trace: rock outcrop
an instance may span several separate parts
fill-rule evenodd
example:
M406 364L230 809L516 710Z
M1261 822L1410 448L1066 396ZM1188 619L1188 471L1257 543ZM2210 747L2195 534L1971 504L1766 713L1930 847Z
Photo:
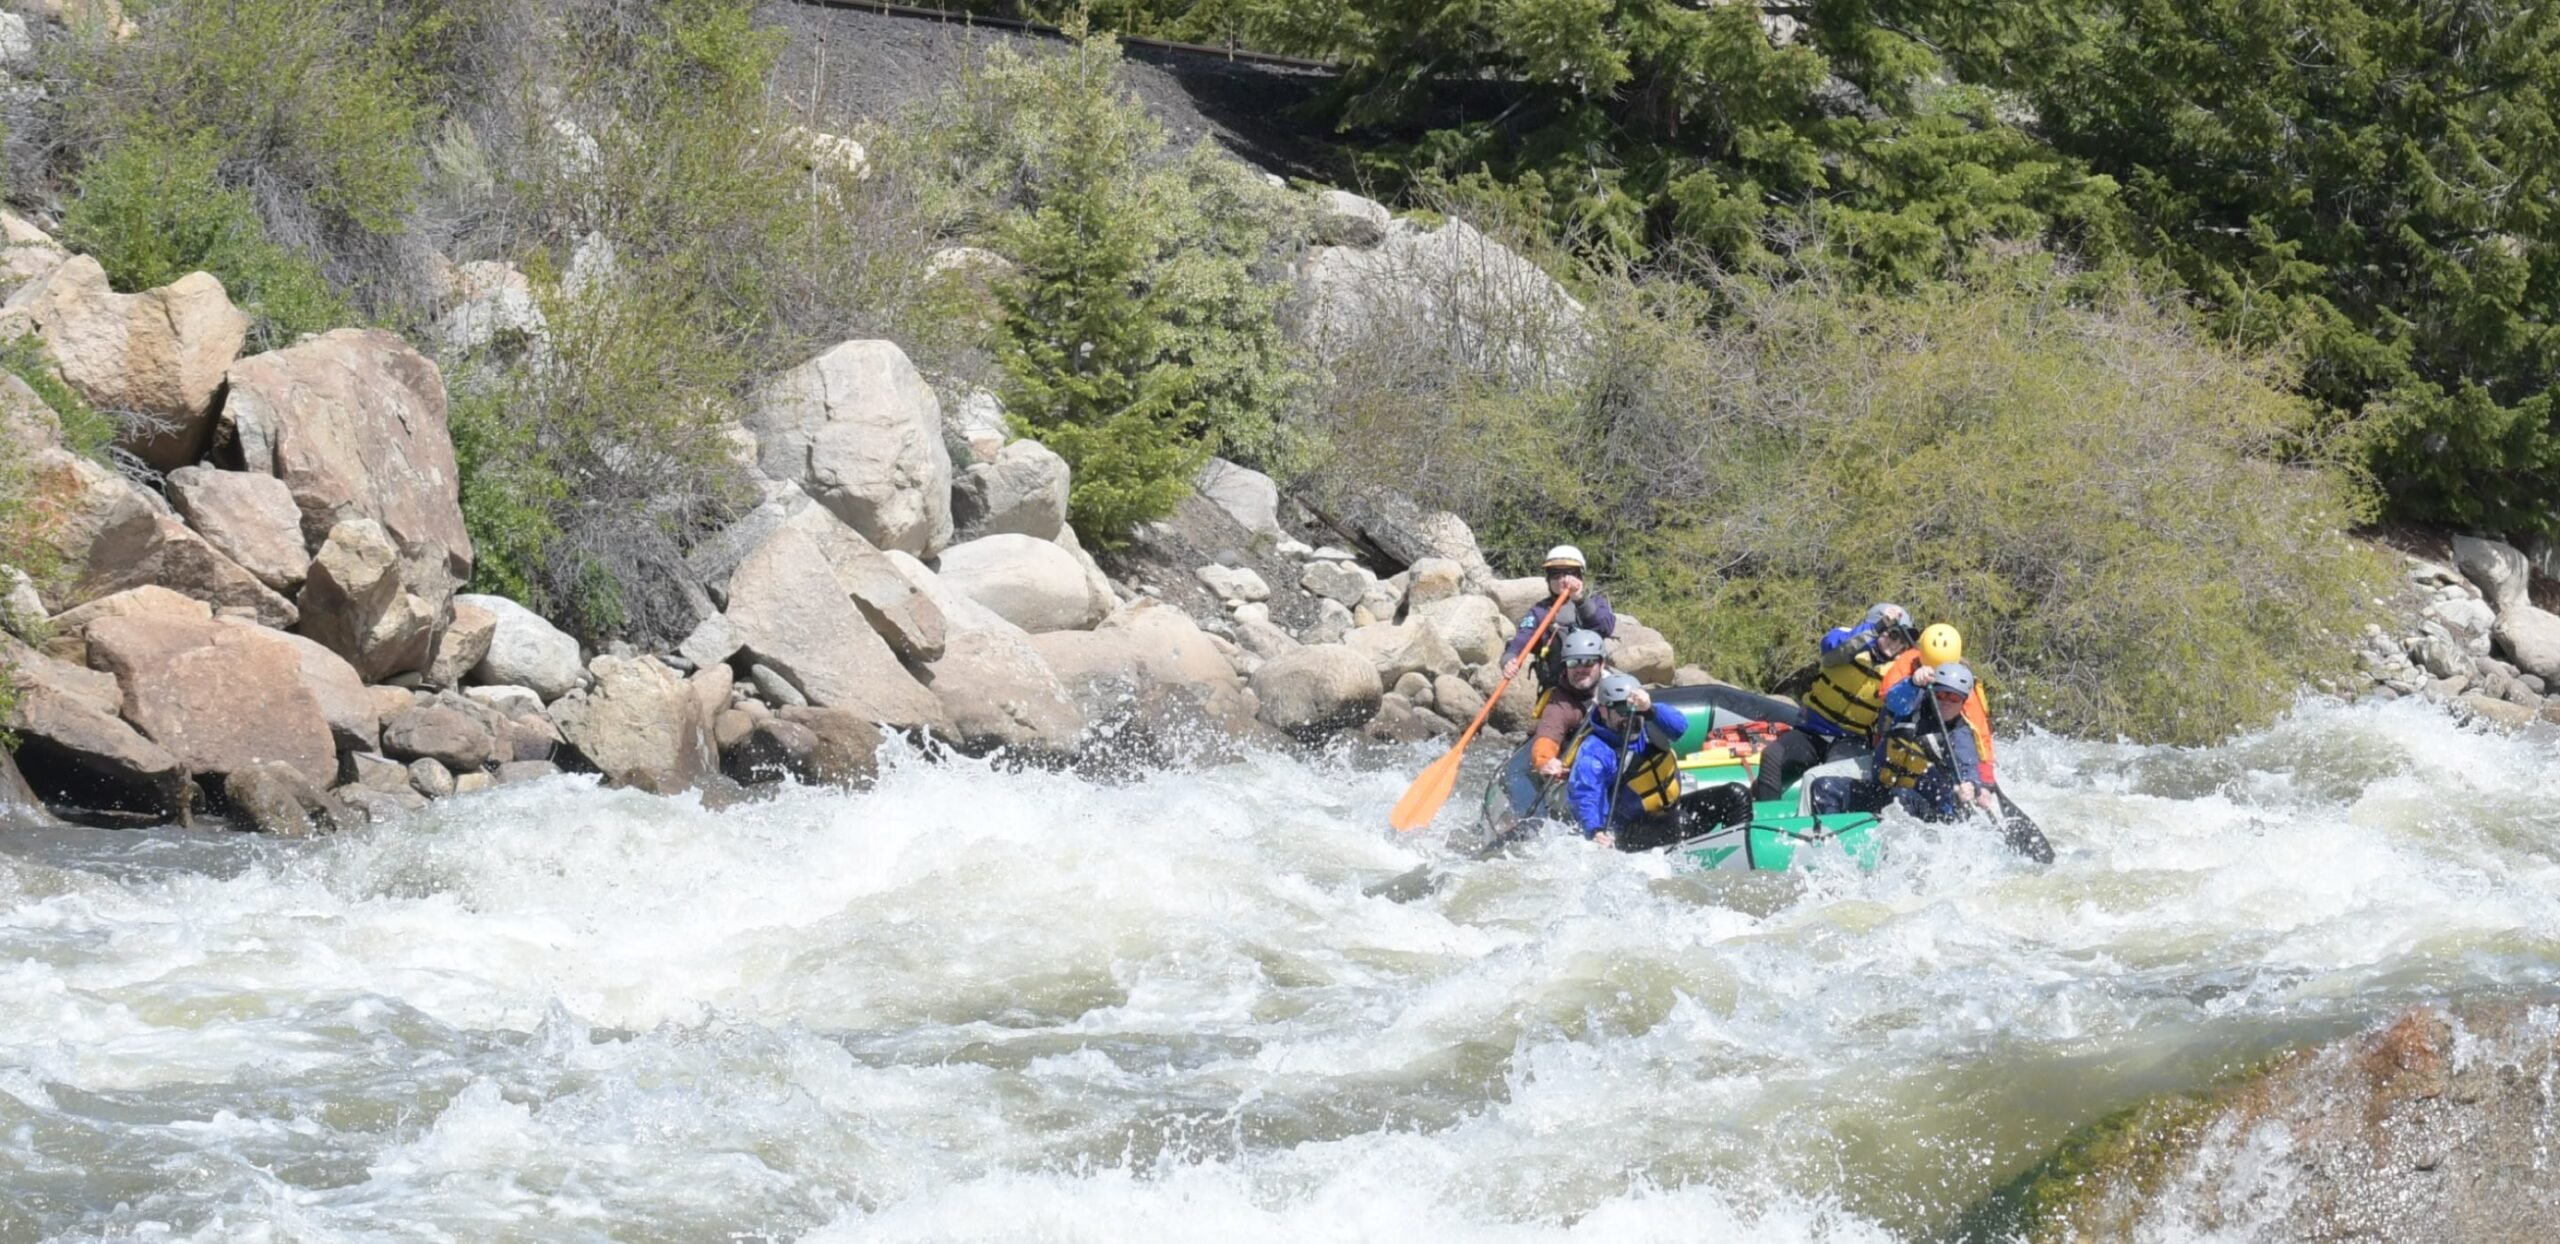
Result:
M257 627L137 615L102 619L87 628L91 664L114 675L121 691L121 714L196 776L216 777L261 761L282 761L314 783L327 785L337 773L336 746L327 716L304 684L300 658L291 645ZM254 686L261 694L242 694Z
M1017 534L998 534L950 546L944 553L939 574L943 582L1024 630L1034 632L1088 629L1108 614L1112 601L1098 597L1081 561L1054 541Z
M53 659L0 638L0 660L12 668L17 684L16 702L2 723L20 738L17 759L32 791L47 801L82 808L126 811L184 821L193 807L188 771L174 754L144 736L121 718L122 692L114 677Z
M570 694L552 706L551 713L566 741L615 783L668 795L691 787L719 767L707 715L684 681L656 659L600 656L590 663L595 688Z
M212 431L207 411L246 338L249 318L232 304L219 280L199 271L163 287L134 294L114 294L97 259L77 255L17 291L0 310L0 337L33 333L42 340L65 380L94 406L135 416L118 443L156 470L190 465L202 455Z
M940 701L903 666L885 640L875 633L838 581L815 541L794 527L778 530L737 568L730 581L727 616L743 644L745 658L778 671L812 706L845 708L870 721L901 728L945 729L948 722Z
M316 549L339 523L353 518L377 521L402 550L438 549L455 584L468 580L475 556L459 507L459 480L448 429L445 388L436 364L387 331L340 329L280 350L242 359L232 367L220 421L224 437L247 470L270 474L286 483L302 515L303 537Z
M766 389L745 421L758 440L760 468L773 479L793 483L878 547L931 558L952 539L952 465L944 442L938 400L902 350L887 341L851 341L838 346L781 376Z
M328 533L299 596L303 632L349 661L369 683L426 670L453 593L441 549L403 550L379 522L358 518L341 522Z
M224 471L189 465L167 475L168 498L189 525L209 543L271 590L288 596L299 590L313 557L301 530L300 513L289 488L271 476L249 472Z
M1249 683L1258 700L1260 719L1274 728L1300 736L1359 726L1377 712L1383 693L1377 665L1369 656L1347 645L1307 645L1264 662Z

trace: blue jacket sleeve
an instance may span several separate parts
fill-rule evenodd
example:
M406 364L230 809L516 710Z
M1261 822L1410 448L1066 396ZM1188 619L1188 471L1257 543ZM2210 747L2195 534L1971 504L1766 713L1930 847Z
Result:
M1920 697L1927 689L1906 678L1889 690L1884 697L1884 707L1888 713L1897 718L1910 717L1920 708Z
M1863 623L1854 627L1835 627L1824 636L1820 646L1822 664L1826 666L1835 665L1848 660L1870 643L1875 633L1875 628Z
M1608 827L1611 790L1617 779L1617 759L1614 745L1595 735L1577 753L1575 763L1567 778L1567 800L1582 835L1587 838Z
M1676 738L1684 734L1689 726L1685 713L1673 706L1656 702L1653 706L1651 714L1655 722Z
M1978 781L1980 769L1980 753L1969 723L1953 719L1949 724L1949 737L1950 751L1954 760L1954 772L1957 781Z

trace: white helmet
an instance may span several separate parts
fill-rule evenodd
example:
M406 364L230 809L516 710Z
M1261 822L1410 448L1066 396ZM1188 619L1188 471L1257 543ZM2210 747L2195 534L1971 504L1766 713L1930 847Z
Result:
M1548 551L1542 564L1543 570L1568 569L1579 571L1586 567L1584 556L1577 546L1567 544L1554 546Z

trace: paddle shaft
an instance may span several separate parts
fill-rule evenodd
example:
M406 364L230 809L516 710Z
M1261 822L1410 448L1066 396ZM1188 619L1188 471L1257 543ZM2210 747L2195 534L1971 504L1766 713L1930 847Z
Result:
M1400 832L1409 832L1431 822L1454 788L1458 763L1521 668L1525 668L1571 593L1559 590L1520 653L1520 665L1504 674L1450 751L1423 772L1391 811L1391 825Z

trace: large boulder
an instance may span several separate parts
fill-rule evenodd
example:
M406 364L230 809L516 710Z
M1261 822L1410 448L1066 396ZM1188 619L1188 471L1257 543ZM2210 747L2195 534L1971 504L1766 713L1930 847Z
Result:
M469 579L475 555L459 507L458 474L448 429L445 387L435 363L386 330L340 329L286 348L242 359L231 367L220 423L249 471L273 474L288 486L300 511L304 538L316 548L341 521L361 517L379 522L402 549L440 549L455 583Z
M1347 610L1359 607L1378 583L1375 575L1357 563L1331 560L1319 560L1306 563L1299 580L1299 586L1313 595L1339 603Z
M11 708L0 723L20 741L16 755L35 793L50 802L84 808L118 810L184 819L192 805L187 770L169 750L149 740L120 717L122 692L113 676L57 661L0 636L0 661L12 669L17 691Z
M1541 575L1496 580L1483 591L1505 617L1514 623L1537 606L1552 601L1553 593L1547 588L1545 578Z
M340 751L370 752L378 745L380 722L374 696L354 667L329 648L305 636L265 630L262 635L283 642L295 652L301 684L319 706Z
M1028 632L1089 629L1107 615L1113 602L1098 598L1080 560L1054 541L1018 534L998 534L954 545L944 551L938 576L949 586Z
M441 548L403 549L381 524L367 517L342 521L328 533L299 596L303 633L346 658L368 682L382 682L400 674L421 672L428 668L437 634L448 615L454 587Z
M1053 541L1066 522L1071 472L1064 460L1037 441L1024 439L1002 446L992 462L971 465L960 473L953 486L952 507L955 540L971 540L987 535L1013 533Z
M858 787L868 785L877 775L877 752L884 738L878 726L848 709L807 706L777 709L775 719L807 730L812 750L793 757L793 774L806 784Z
M300 513L286 484L268 475L191 466L167 474L167 494L177 510L212 545L275 592L291 595L302 584L312 557L300 526Z
M1467 666L1481 665L1498 659L1512 631L1498 607L1488 597L1477 595L1449 596L1413 608L1408 621L1427 622L1445 638L1461 663Z
M101 619L87 629L91 664L117 677L124 716L197 776L217 776L260 761L284 761L313 782L325 786L337 774L337 750L327 715L304 683L300 658L293 646L259 627L139 615Z
M759 443L761 468L771 478L793 482L880 548L931 557L952 539L952 470L937 398L901 349L887 340L845 342L777 378L761 395L745 421Z
M1659 632L1643 624L1630 615L1619 613L1608 647L1610 663L1617 669L1630 673L1649 685L1668 684L1672 679L1678 665L1673 645Z
M572 693L551 706L550 712L564 739L614 783L667 795L687 789L718 768L718 756L711 737L709 718L685 680L654 658L599 656L588 666L597 681L594 689Z
M1206 462L1195 476L1194 487L1200 494L1229 515L1247 531L1277 539L1284 534L1278 518L1278 491L1272 477L1214 456Z
M2494 633L2496 645L2517 667L2550 683L2560 683L2560 616L2524 603L2501 612Z
M1457 563L1464 590L1487 593L1499 581L1484 558L1467 523L1447 511L1428 511L1401 494L1382 492L1345 502L1341 516L1382 552L1408 565L1436 558Z
M744 658L775 670L814 706L847 708L868 720L899 728L920 727L942 731L948 720L938 699L908 671L849 598L814 540L795 527L783 527L737 567L730 581L727 615L742 642Z
M784 524L811 538L840 585L873 628L903 660L925 664L942 656L948 624L940 607L915 587L887 555L822 507L807 505Z
M2494 610L2502 615L2526 602L2531 570L2523 553L2504 542L2456 535L2451 541L2456 566L2479 588Z
M1491 697L1498 686L1503 688L1488 717L1488 724L1496 731L1515 732L1525 730L1535 722L1538 693L1534 676L1526 670L1503 686L1501 668L1496 663L1477 666L1466 680L1481 696Z
M953 742L966 749L1003 748L1053 755L1070 754L1083 732L1086 722L1073 697L1026 637L991 630L977 630L953 636L941 657L930 665L931 686L950 718Z
M1260 719L1275 728L1303 737L1364 724L1378 710L1384 691L1376 663L1367 654L1346 645L1307 645L1264 662L1251 678L1251 688L1258 698Z
M62 377L95 407L138 415L118 444L155 469L166 470L195 463L207 447L212 429L207 411L246 338L249 318L232 304L219 280L205 272L192 273L166 286L134 294L114 294L101 264L90 256L75 256L17 291L0 310L0 337L32 332L43 340Z
M49 655L84 667L88 664L86 636L89 625L104 618L142 614L209 622L214 615L210 604L156 585L144 585L105 596L54 615L45 625L50 636L44 646Z
M1314 237L1326 246L1345 246L1365 249L1377 246L1385 241L1393 223L1392 212L1382 204L1345 190L1327 189L1317 193L1311 222Z
M1221 736L1246 736L1262 731L1256 719L1257 701L1222 652L1186 613L1154 599L1143 597L1119 609L1096 630L1051 632L1030 637L1031 644L1074 697L1089 722L1097 726L1132 726L1177 734L1202 728Z
M1433 229L1409 220L1390 220L1374 244L1315 246L1300 263L1296 281L1310 341L1320 354L1330 354L1382 330L1449 344L1468 353L1465 363L1503 372L1523 382L1551 381L1577 375L1590 338L1584 309L1558 281L1534 264L1459 219L1449 218Z
M581 686L586 678L577 640L525 607L505 597L482 594L464 594L453 598L457 609L467 606L486 612L495 620L487 653L465 677L475 685L528 687L547 703Z
M223 795L234 816L248 829L290 837L298 837L353 828L362 822L359 815L288 763L267 761L231 771L223 780Z
M1460 674L1466 664L1434 623L1421 619L1399 624L1381 623L1355 628L1345 636L1344 645L1369 659L1383 685L1390 685L1407 672L1417 673L1427 679L1443 674Z
M61 450L43 450L34 456L29 495L42 498L55 520L45 525L38 537L68 570L69 584L55 604L65 609L141 585L160 585L213 605L247 608L262 624L288 628L299 618L295 607L120 475L89 459Z

